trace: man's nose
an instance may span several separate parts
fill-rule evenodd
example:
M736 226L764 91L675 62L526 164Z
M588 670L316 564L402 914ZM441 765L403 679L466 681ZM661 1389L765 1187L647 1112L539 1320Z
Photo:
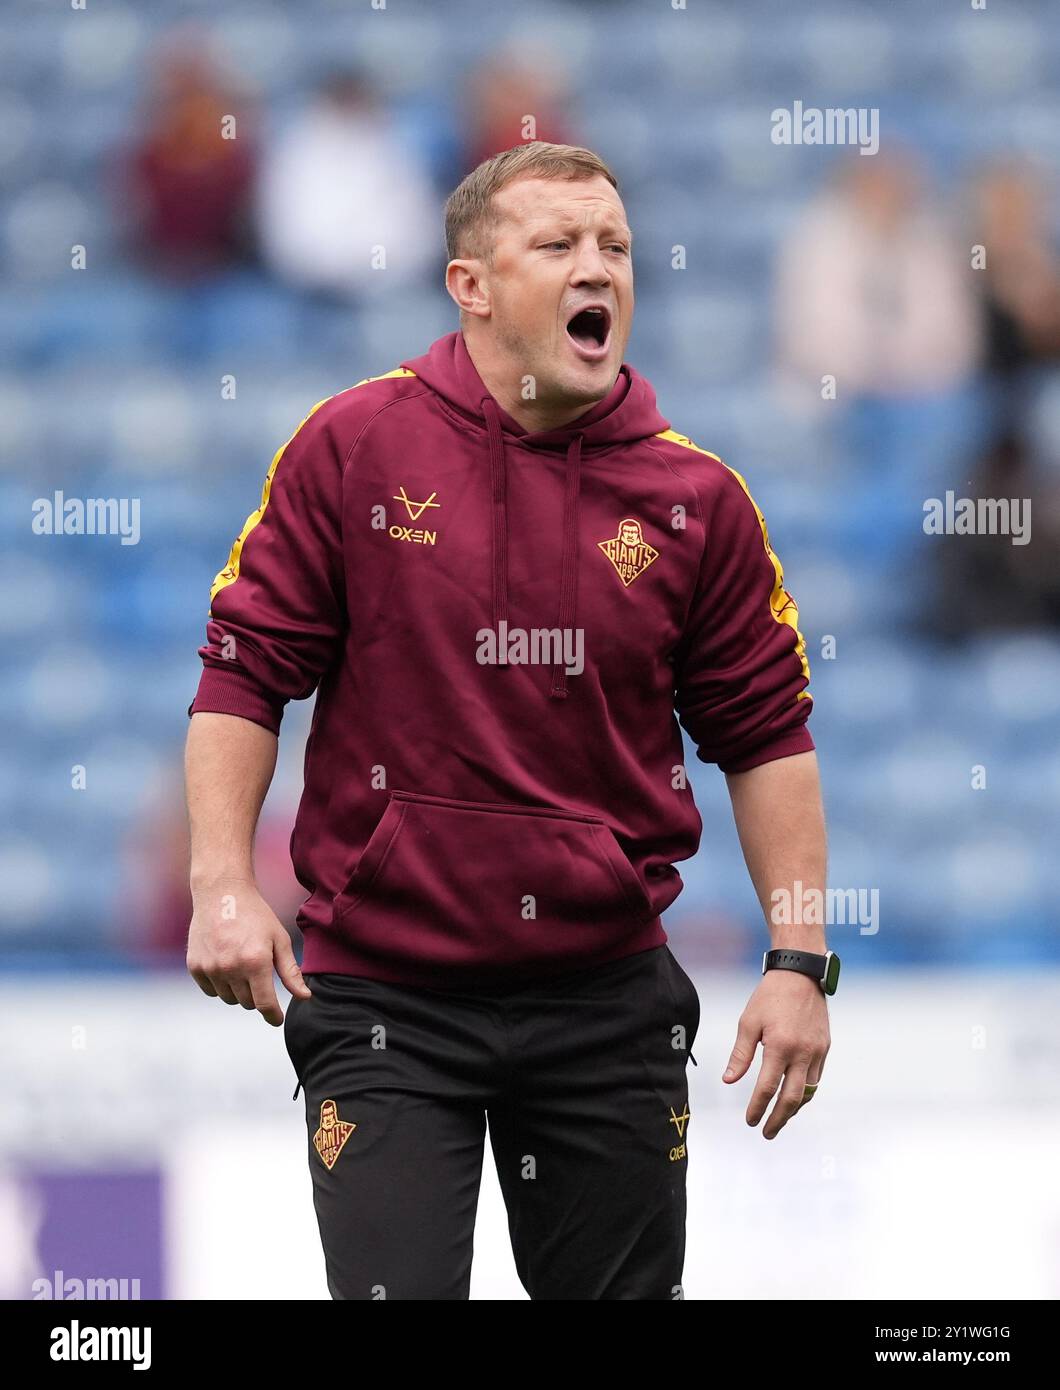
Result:
M573 283L580 283L588 280L598 284L610 284L611 272L598 246L593 243L579 250L572 276Z

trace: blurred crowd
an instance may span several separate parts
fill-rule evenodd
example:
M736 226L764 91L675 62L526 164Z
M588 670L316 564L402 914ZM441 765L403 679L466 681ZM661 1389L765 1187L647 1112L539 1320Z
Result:
M913 150L843 161L833 182L813 198L779 254L776 288L778 358L784 387L796 407L836 405L849 501L865 518L863 544L890 559L895 576L908 561L917 505L932 497L1031 499L1035 545L1014 545L1007 534L943 536L937 571L927 582L919 625L935 636L956 640L974 630L1060 626L1060 430L1060 260L1049 219L1051 192L1043 171L1022 160L1005 161L977 172L954 207L942 204Z
M560 142L574 141L554 81L513 53L499 53L465 78L462 119L450 139L434 143L402 129L367 68L336 67L324 73L302 108L275 122L259 109L257 98L228 76L196 37L180 37L161 48L146 87L138 140L122 156L117 176L131 251L157 274L184 283L252 267L307 294L348 304L403 284L427 286L445 266L440 227L444 198L463 175L488 156L528 138ZM534 112L533 127L528 136L525 113ZM435 238L423 234L430 225L439 230Z

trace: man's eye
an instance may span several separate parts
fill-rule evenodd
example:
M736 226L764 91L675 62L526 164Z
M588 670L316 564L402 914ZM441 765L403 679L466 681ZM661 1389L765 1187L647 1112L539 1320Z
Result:
M555 247L566 248L570 245L569 241L565 239L560 239L543 244L542 249L551 249ZM624 254L628 254L628 249L623 243L611 243L609 249L614 249Z

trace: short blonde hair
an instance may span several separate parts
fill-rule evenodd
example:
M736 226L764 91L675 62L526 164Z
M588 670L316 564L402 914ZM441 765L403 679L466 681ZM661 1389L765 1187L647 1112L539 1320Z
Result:
M618 181L604 161L587 148L537 141L516 145L484 161L466 176L445 203L445 231L447 259L478 258L491 262L495 234L501 220L493 202L494 195L517 178L532 177L580 180L603 176L618 190Z

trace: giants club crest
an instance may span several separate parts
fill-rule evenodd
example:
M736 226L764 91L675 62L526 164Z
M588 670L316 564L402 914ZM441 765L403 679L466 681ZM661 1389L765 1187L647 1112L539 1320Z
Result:
M356 1127L355 1123L343 1121L338 1117L336 1102L328 1098L321 1105L320 1126L313 1136L313 1143L321 1159L329 1170L333 1167L347 1140Z
M644 540L640 521L633 518L625 518L619 523L617 537L596 543L611 562L624 586L628 587L658 556L659 552Z

